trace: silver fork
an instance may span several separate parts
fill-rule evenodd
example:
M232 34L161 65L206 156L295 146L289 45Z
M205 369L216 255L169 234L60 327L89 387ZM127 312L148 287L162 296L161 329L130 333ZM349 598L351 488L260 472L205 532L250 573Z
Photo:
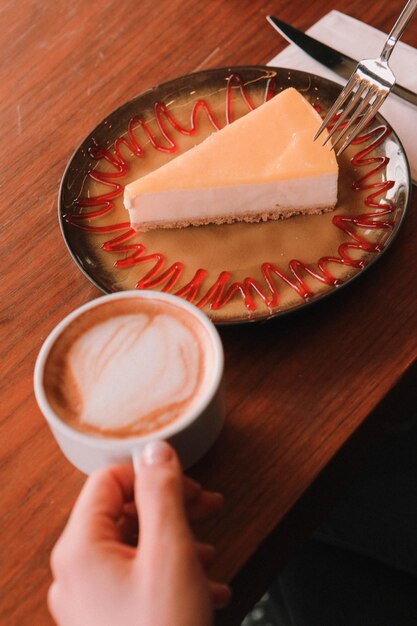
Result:
M374 116L390 92L395 82L395 78L388 64L389 59L394 48L404 31L407 25L417 8L417 0L408 0L389 35L379 58L360 61L352 75L336 101L327 114L323 121L314 138L316 140L336 114L340 113L323 145L327 143L339 128L341 131L333 143L333 149L344 138L346 139L337 153L338 157L367 125ZM343 129L340 127L350 114L350 117ZM343 111L343 106L348 103Z

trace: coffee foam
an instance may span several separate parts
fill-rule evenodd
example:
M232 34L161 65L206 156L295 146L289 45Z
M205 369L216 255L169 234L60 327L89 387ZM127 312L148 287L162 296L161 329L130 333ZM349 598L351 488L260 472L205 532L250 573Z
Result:
M79 430L104 436L122 437L147 434L166 426L190 411L200 400L210 366L210 345L205 328L193 317L181 309L164 302L143 301L126 299L97 306L85 312L65 329L52 348L46 363L44 377L46 394L52 407L59 417Z

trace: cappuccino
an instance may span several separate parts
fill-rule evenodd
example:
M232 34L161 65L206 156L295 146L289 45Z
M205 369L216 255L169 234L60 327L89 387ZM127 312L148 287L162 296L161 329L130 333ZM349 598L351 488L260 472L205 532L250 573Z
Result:
M197 317L182 306L155 296L154 298L124 297L103 298L72 319L55 338L48 352L43 369L43 388L47 402L57 417L75 430L97 437L125 438L149 435L171 425L190 414L200 405L212 377L215 358L212 342L205 326Z

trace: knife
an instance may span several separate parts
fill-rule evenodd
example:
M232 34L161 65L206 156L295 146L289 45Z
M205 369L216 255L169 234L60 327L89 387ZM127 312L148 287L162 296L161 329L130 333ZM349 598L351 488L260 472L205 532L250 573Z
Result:
M267 21L288 41L296 45L310 56L323 65L327 67L345 79L349 79L356 68L359 62L317 40L299 30L272 16L267 16ZM391 92L411 103L417 106L417 94L406 88L396 83L392 88Z

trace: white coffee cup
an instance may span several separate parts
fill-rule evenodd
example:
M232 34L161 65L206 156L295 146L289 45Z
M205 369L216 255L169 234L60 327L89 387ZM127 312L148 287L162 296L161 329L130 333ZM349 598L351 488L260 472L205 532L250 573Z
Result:
M40 351L36 362L34 374L34 389L38 404L53 434L63 453L71 463L87 475L100 466L129 461L136 463L143 448L149 440L162 439L168 441L177 451L184 467L190 466L206 453L218 436L223 425L225 416L224 397L224 379L223 375L224 359L222 344L216 328L206 315L190 303L178 297L161 292L136 290L122 292L100 297L75 310L58 324L46 339ZM209 371L205 373L205 384L200 388L197 401L187 410L172 422L146 434L127 436L120 438L113 436L98 436L78 430L60 417L52 406L45 389L45 367L52 348L71 323L88 311L108 303L112 304L125 300L157 303L163 306L174 306L190 317L190 321L205 333L202 342L205 350L210 351Z

